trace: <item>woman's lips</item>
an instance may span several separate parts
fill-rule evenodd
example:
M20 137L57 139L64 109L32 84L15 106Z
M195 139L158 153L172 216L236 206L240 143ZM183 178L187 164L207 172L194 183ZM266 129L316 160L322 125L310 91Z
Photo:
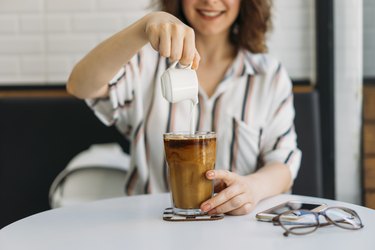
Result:
M206 19L213 19L220 16L223 12L224 11L212 11L202 10L198 10L198 13Z

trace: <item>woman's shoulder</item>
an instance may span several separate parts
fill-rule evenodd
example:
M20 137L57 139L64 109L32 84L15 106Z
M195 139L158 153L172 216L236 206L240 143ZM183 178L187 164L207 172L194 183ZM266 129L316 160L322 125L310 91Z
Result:
M292 86L290 78L287 72L280 61L271 55L267 53L252 53L246 50L245 55L245 63L249 65L248 67L252 70L255 76L259 75L261 80L262 78L263 87L268 89L272 91L284 91L289 92ZM279 86L276 88L273 86Z
M272 73L276 70L281 67L281 63L279 60L268 53L253 53L247 50L243 50L245 63L248 64L249 67L253 69L254 73L261 74L268 74Z

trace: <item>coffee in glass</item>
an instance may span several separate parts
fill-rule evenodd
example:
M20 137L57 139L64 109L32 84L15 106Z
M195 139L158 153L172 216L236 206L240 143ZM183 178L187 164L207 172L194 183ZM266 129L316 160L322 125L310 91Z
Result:
M171 192L174 213L182 215L200 215L204 214L200 209L200 205L205 201L212 197L213 193L213 182L207 179L205 175L208 170L213 170L215 166L216 154L216 134L213 132L200 132L198 131L192 134L188 132L175 132L163 134L165 154L169 173L169 181Z

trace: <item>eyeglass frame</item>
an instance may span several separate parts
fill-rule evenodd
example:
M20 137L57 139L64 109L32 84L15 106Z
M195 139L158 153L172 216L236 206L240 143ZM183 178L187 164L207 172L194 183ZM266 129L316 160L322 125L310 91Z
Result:
M280 226L286 231L282 234L287 237L289 234L300 235L306 235L314 232L320 227L322 227L330 225L334 225L344 229L353 230L358 230L364 227L364 226L360 217L356 211L352 209L344 207L334 206L336 207L328 207L320 211L315 212L315 211L308 210L304 209L298 209L286 211L274 217L272 220L274 226ZM280 221L280 217L294 212L303 212L307 214L312 214L315 216L316 224L307 227L316 227L311 231L302 233L294 232L291 230L285 227ZM353 215L357 217L359 221L359 227L357 228L352 228L344 227L327 216L326 211L332 209L340 209ZM327 222L324 223L320 223L319 216L321 215L325 218Z

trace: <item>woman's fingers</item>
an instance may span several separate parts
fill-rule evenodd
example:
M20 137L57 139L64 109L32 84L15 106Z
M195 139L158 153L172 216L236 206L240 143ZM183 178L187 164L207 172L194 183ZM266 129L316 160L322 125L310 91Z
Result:
M212 198L206 203L212 208L209 210L204 212L208 212L211 214L222 214L240 208L245 202L246 197L238 187L239 186L230 186Z
M202 202L201 209L205 212L212 211L213 209L212 213L224 213L230 211L239 207L242 206L242 200L244 197L240 195L244 192L242 191L238 185L234 185L228 187L210 199L203 203ZM217 212L213 210L215 210L219 211Z
M195 40L195 34L192 28L188 27L185 27L183 33L184 33L183 42L183 47L182 56L180 59L180 63L184 65L188 65L192 64L194 59L196 55Z
M214 180L214 193L218 193L225 189L226 187L227 189L227 185L221 180Z
M200 56L198 52L196 50L192 65L192 69L196 70L199 66L200 58Z
M159 47L160 39L158 25L154 24L150 24L146 29L146 33L149 41L152 47L157 51L159 51Z
M249 191L249 187L245 178L229 171L225 170L211 170L206 173L207 179L214 180L217 184L223 188L217 195L206 201L202 203L201 208L204 212L208 212L210 214L219 214L223 213L235 215L241 215L249 213L253 209L253 205L252 198Z
M193 29L187 26L178 20L179 19L173 20L168 19L166 20L157 20L150 23L146 26L146 33L150 43L153 48L159 52L161 56L165 57L170 58L171 61L179 61L183 65L192 65L192 69L197 69L199 64L200 58L195 46L195 34Z
M173 24L171 26L171 48L170 59L171 61L175 61L180 60L181 56L182 56L183 46L183 31L180 26L181 25Z
M171 31L169 25L165 24L164 24L160 26L160 35L159 52L161 56L166 57L170 57L171 51L171 39L172 39L171 35Z
M227 214L234 215L242 215L250 213L254 208L254 206L250 203L246 203L244 204L240 207L227 213Z
M210 180L222 181L228 186L235 182L236 178L238 178L238 175L231 172L227 170L210 170L206 172L206 178Z

